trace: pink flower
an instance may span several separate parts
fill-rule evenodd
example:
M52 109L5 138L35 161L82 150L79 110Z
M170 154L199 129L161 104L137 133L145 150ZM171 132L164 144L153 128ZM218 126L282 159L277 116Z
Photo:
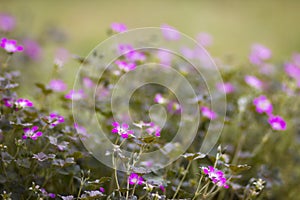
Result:
M37 138L42 136L43 133L41 132L37 132L38 128L39 130L38 126L34 126L31 128L27 128L29 127L22 129L24 130L24 134L22 138L24 139L31 138L32 140L36 140Z
M207 47L211 46L213 42L213 38L210 34L206 33L202 32L204 33L199 33L196 37L196 41L202 45L203 47Z
M113 122L112 125L114 128L112 129L112 133L114 133L115 135L115 133L119 134L122 138L128 138L129 136L134 134L134 131L132 130L127 130L129 129L129 125L125 123L124 122L121 126L118 122Z
M41 54L42 50L40 46L36 41L28 39L27 39L23 41L24 47L24 51L25 55L27 55L30 59L35 60L39 60L41 58Z
M272 128L272 129L282 131L282 130L286 130L286 122L279 116L270 116L268 121Z
M105 192L105 189L102 187L101 188L100 186L99 191L103 193Z
M162 33L165 39L168 40L179 40L180 38L180 33L173 27L166 24L165 24L161 25L161 27Z
M264 61L270 59L272 54L271 50L264 46L260 44L254 44L253 46L252 44L251 52L249 56L249 59L252 64L259 65L263 64Z
M8 98L4 98L3 101L5 106L10 108L13 107L14 103L15 103L14 99Z
M187 47L182 47L181 50L181 52L184 57L185 58L189 59L193 59L195 56L195 51L194 50Z
M87 88L92 88L96 85L94 83L90 78L86 77L84 78L83 79L83 85Z
M292 63L287 63L283 66L285 66L285 71L290 77L294 78L297 83L298 87L300 87L300 68L294 64Z
M129 184L132 185L136 185L136 184L138 185L142 185L144 180L142 177L135 173L131 173L129 177L128 178Z
M83 137L84 138L82 139L87 138L91 136L88 134L86 129L82 126L80 126L76 123L74 123L74 127L79 135Z
M200 109L204 117L209 118L207 119L213 120L217 118L217 114L213 111L208 108L209 107L202 106Z
M256 111L259 113L264 113L264 112L268 114L271 114L273 110L273 107L270 101L264 96L262 95L258 97L253 100L253 103L256 107Z
M144 61L146 58L145 54L139 51L137 51L131 46L133 45L127 44L120 44L119 47L119 52L122 56L123 54L127 60L131 62L142 61Z
M167 102L167 100L159 93L155 95L154 102L159 104L163 104Z
M175 101L170 101L167 106L167 111L174 114L179 114L181 111L181 107L179 103Z
M122 23L112 23L111 26L111 28L114 32L119 33L126 31L127 29L126 25Z
M58 125L59 124L63 123L64 121L64 117L59 115L55 113L50 113L50 114L47 118L49 124L50 122L50 128L52 128Z
M160 62L160 64L161 64L167 67L170 67L172 60L173 56L170 52L161 50L158 50L158 51L156 55Z
M86 96L83 90L77 90L79 91L72 90L66 95L65 96L66 99L70 99L75 101L77 100L84 99Z
M263 89L263 82L256 77L254 76L246 75L244 79L247 84L252 87L256 89L261 90Z
M1 13L0 16L0 30L4 31L5 32L12 31L10 30L14 29L15 25L15 21L14 17L11 17L13 16L7 14Z
M217 170L217 169L211 166L207 166L209 167L202 167L203 173L207 175L208 175L209 179L215 184L220 187L228 188L230 187L226 184L227 180L224 175L224 174L221 170Z
M69 59L70 58L70 54L69 51L63 48L60 48L56 50L54 60L54 64L58 66L58 67L62 67Z
M119 68L120 69L126 72L134 70L136 68L136 64L134 63L128 63L125 61L117 60L115 63Z
M34 104L30 101L29 100L20 98L21 99L18 99L15 103L16 109L21 109L27 107L32 107L33 105Z
M58 92L62 92L66 90L67 89L67 85L61 80L58 79L54 79L50 81L49 86L53 91Z
M6 38L2 38L1 41L0 46L4 49L9 53L13 53L19 51L23 51L23 46L17 45L17 41L15 40L9 40Z
M149 124L149 128L146 129L146 132L150 135L154 135L156 137L160 137L161 128L157 125L152 122L150 123Z
M235 90L235 88L231 83L227 82L225 83L218 83L217 85L217 89L221 92L226 94L233 93Z

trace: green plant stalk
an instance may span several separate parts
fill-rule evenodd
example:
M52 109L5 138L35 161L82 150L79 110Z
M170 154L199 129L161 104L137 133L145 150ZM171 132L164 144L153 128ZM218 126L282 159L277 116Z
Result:
M195 200L198 195L198 191L200 188L203 177L203 176L202 174L198 182L198 184L196 190L196 191L192 200Z
M191 165L192 161L191 159L188 164L186 170L185 168L184 174L177 188L175 193L172 198L172 199L176 199L175 198L177 195L182 185L184 180L186 177L188 171Z

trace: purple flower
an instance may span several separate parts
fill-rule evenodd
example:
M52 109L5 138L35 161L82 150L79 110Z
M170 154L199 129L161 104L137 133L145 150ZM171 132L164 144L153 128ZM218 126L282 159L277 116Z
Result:
M59 124L63 123L64 121L64 117L59 115L55 113L50 113L50 114L47 118L48 123L50 123L50 128L52 128L58 125Z
M40 46L36 41L28 39L27 39L23 41L24 47L24 51L25 55L26 55L33 60L39 60L41 57L41 51L42 51Z
M231 83L227 82L225 83L218 83L217 85L217 89L221 92L226 94L233 93L235 90L235 88Z
M272 128L272 129L282 131L282 130L286 130L286 123L283 118L282 118L279 116L270 116L268 121Z
M24 139L31 138L32 140L36 140L39 137L41 137L43 133L41 132L37 132L38 128L39 130L38 126L34 126L31 128L28 127L23 129L24 130L24 134L22 138Z
M269 100L264 96L262 95L258 97L253 100L253 104L256 106L256 111L259 113L264 113L264 112L268 114L271 114L273 110L273 107L270 101L271 100Z
M119 33L126 31L127 29L126 25L122 23L117 23L115 22L111 24L111 28L114 32Z
M50 81L49 86L53 91L58 92L62 92L66 90L67 89L67 85L61 80L58 79L54 79Z
M254 76L246 75L244 79L247 84L252 87L256 89L261 90L263 89L263 84L264 86L263 82L256 77Z
M228 188L230 187L226 184L227 180L224 175L224 174L221 170L217 170L217 169L211 166L207 166L209 167L202 167L203 173L207 175L208 175L209 179L216 185L220 187Z
M167 102L167 100L159 93L155 95L154 102L159 104L163 104Z
M187 47L182 47L181 50L182 55L186 58L189 59L193 59L195 56L195 51L194 50Z
M12 106L13 108L14 102L15 104L14 99L8 98L4 98L3 101L5 106L11 108Z
M62 67L69 59L70 58L70 54L69 51L63 48L60 48L56 50L54 60L54 64L58 66L58 67Z
M114 133L115 135L115 133L119 134L123 139L124 137L124 139L129 137L129 135L133 135L134 133L134 131L132 130L127 130L129 129L129 125L125 123L124 122L121 126L118 122L113 122L112 125L114 128L112 129L112 133Z
M54 199L56 196L54 193L48 193L48 195L49 197Z
M203 47L207 47L211 46L213 42L213 38L210 34L203 32L204 33L199 33L196 37L196 41L202 45Z
M9 40L6 38L2 38L1 41L0 46L4 49L9 53L13 53L19 51L23 51L23 46L17 45L17 41L15 40Z
M216 119L217 118L217 114L213 111L208 108L209 107L202 106L200 109L203 115L204 116L209 119L212 120Z
M83 90L77 90L79 91L72 90L66 95L65 96L66 99L70 99L75 101L77 100L84 99L86 96Z
M16 23L14 17L11 17L13 16L7 14L1 13L0 16L0 30L4 31L5 32L12 31L10 30L14 29Z
M105 189L102 187L101 188L100 186L99 191L103 193L105 192Z
M34 104L30 101L29 100L20 98L21 99L18 99L15 103L16 109L21 109L27 107L32 107L33 105Z
M288 75L293 78L298 82L300 81L300 68L296 65L293 63L285 63L284 68L285 66L285 71L287 74Z
M168 40L179 40L180 38L180 33L173 27L166 24L165 24L161 25L161 27L162 33L165 39Z
M134 184L141 185L142 185L144 180L142 177L135 173L131 173L129 177L128 178L129 184L132 185L136 185Z
M271 50L264 46L260 44L254 44L253 46L252 44L251 52L249 56L249 59L252 64L259 65L263 64L264 61L270 59L272 54Z
M134 70L136 68L136 64L134 63L128 63L125 61L117 60L115 63L119 68L120 69L126 72Z
M150 125L149 126L146 130L146 132L150 135L154 135L156 137L160 137L161 128L157 125L152 122L148 124Z

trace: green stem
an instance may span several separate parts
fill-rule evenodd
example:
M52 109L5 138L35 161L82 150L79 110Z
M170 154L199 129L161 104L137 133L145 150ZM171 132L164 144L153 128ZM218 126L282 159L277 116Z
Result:
M202 174L198 182L198 185L196 191L192 200L195 200L196 199L198 195L198 191L200 188L203 176Z
M174 194L172 199L176 199L175 198L177 195L182 185L184 180L191 165L192 161L190 160L188 164L186 170L185 168L184 174L176 190L175 194Z

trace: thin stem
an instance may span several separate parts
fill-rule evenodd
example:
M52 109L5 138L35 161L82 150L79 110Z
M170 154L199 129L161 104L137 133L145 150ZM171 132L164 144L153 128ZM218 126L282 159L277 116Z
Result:
M176 199L175 198L177 195L182 185L184 180L186 177L188 171L191 165L192 161L190 160L188 164L186 170L185 168L184 174L176 190L175 194L174 194L172 199Z
M2 66L4 70L8 65L8 61L9 62L12 56L12 53L11 53L9 54L8 55L8 56Z
M200 188L203 176L202 174L200 178L201 179L199 179L197 188L195 192L194 196L192 200L195 200L196 199L198 195L198 191Z

